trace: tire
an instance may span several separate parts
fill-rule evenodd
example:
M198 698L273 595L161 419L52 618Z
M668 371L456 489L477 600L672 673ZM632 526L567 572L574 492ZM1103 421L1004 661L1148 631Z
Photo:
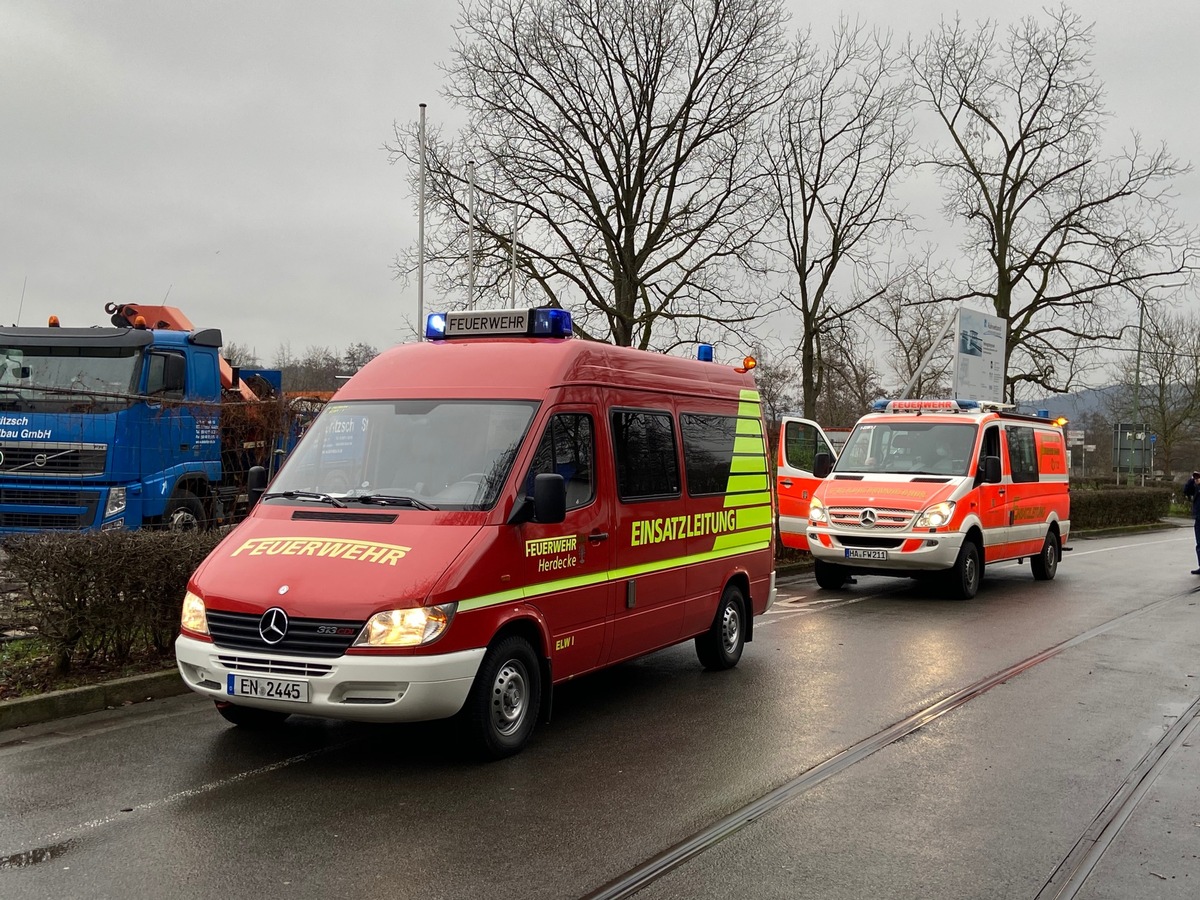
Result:
M838 590L842 588L848 579L848 574L842 566L820 560L814 560L814 572L817 583L822 588L828 590Z
M208 523L204 508L198 497L186 490L177 488L169 500L166 509L163 520L163 526L166 530L175 531L198 531L207 529Z
M487 650L460 716L467 738L482 758L495 760L510 756L520 751L527 742L535 727L540 710L542 687L542 670L536 653L526 639L513 635L502 640Z
M289 717L288 713L269 710L223 702L216 702L216 707L221 716L229 722L237 726L250 730L267 730L280 726Z
M1033 576L1037 581L1051 581L1055 576L1060 556L1060 549L1057 535L1051 530L1047 535L1041 551L1037 556L1031 557L1031 564Z
M729 669L737 665L744 648L746 630L747 604L741 588L730 583L725 588L709 631L695 638L695 648L701 664L706 670L717 671Z
M949 596L954 599L969 600L976 596L982 579L983 571L983 563L979 547L974 541L967 539L962 545L955 563L946 576L946 584Z

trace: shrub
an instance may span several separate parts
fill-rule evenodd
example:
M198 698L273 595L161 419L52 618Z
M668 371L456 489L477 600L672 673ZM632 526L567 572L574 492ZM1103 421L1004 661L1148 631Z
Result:
M1071 525L1073 531L1079 531L1154 523L1168 514L1174 493L1170 488L1113 487L1100 490L1081 490L1074 485L1071 494Z
M21 587L39 633L54 646L59 674L67 672L73 660L122 663L135 651L167 652L177 632L183 598L190 575L227 532L142 531L77 532L16 535L4 542L7 572Z

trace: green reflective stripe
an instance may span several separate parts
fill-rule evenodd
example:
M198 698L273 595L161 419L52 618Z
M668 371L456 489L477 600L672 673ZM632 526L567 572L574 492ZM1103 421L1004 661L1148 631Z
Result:
M742 493L754 491L763 491L768 489L766 474L760 470L760 474L752 475L741 475L731 474L728 480L727 493Z
M753 544L740 545L730 549L719 548L709 552L695 555L689 558L693 562L704 562L740 555L744 553L767 550L770 548L770 539Z
M744 531L739 531L718 536L714 545L714 551L721 550L744 550L747 545L764 542L769 543L773 535L773 528L768 527Z
M731 473L752 474L766 475L765 463L765 459L760 453L756 455L740 456L735 455L731 460Z
M518 600L523 599L525 591L519 588L459 601L457 607L458 612L463 612Z
M757 506L738 509L737 514L737 528L740 530L763 526L773 525L774 518L771 506Z
M745 401L752 401L756 403L760 401L760 394L757 390L745 389L740 390L740 400Z
M744 436L737 436L734 441L733 452L739 455L754 455L765 456L764 444L761 436L756 437Z
M761 420L757 418L739 417L737 423L735 434L740 435L752 435L761 437L763 433Z
M750 492L752 493L728 495L725 500L725 508L743 507L752 506L765 505L769 507L771 503L771 497L769 492Z

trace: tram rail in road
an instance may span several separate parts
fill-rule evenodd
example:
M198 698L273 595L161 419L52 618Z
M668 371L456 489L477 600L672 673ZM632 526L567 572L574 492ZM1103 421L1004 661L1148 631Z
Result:
M739 830L887 746L907 736L1005 682L1071 648L1113 630L1141 616L1200 593L1200 586L1159 600L1116 617L979 680L860 741L629 870L599 888L583 896L582 900L615 900L630 897L688 861L709 850ZM1075 896L1174 751L1192 733L1200 719L1200 697L1196 698L1176 723L1140 761L1046 883L1036 900L1069 900ZM879 592L870 592L854 598L841 598L847 603L869 598Z

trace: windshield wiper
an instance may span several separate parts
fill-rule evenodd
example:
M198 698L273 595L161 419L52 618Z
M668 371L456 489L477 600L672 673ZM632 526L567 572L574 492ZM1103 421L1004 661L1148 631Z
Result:
M374 493L356 496L350 496L345 499L350 501L366 504L393 505L400 505L422 510L438 510L437 506L431 505L412 496Z
M262 499L268 499L281 497L288 499L314 500L327 503L340 508L345 508L346 504L337 498L327 493L301 490L287 490L289 491L263 493Z

